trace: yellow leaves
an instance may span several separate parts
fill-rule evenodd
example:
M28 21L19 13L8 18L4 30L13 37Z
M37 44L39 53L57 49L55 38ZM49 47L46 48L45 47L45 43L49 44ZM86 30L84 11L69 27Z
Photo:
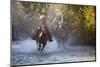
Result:
M69 13L71 16L74 14L73 10L70 10Z
M93 7L87 7L86 9L85 7L83 11L86 19L86 20L90 22L95 20L95 9L94 11Z
M85 25L87 29L87 30L91 30L95 28L95 20L96 22L95 15L96 17L95 9L94 8L96 7L90 6L86 7L84 7L83 10L84 15L85 19Z

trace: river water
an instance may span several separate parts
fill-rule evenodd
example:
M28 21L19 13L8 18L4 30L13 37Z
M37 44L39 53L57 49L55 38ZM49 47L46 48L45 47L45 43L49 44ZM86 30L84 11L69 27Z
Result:
M90 46L71 46L66 44L66 48L58 48L58 45L55 39L53 39L53 42L48 42L43 52L42 53L37 50L37 46L35 41L31 39L27 39L27 40L12 42L11 51L11 65L24 65L37 64L41 64L52 63L56 63L69 62L73 62L88 61L95 61L95 48Z

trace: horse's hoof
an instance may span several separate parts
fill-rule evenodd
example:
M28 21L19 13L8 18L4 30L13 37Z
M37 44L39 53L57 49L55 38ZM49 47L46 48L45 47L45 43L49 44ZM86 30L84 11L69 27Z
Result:
M43 52L43 49L40 51Z
M54 40L51 39L48 41L52 42Z
M41 50L39 48L36 50Z

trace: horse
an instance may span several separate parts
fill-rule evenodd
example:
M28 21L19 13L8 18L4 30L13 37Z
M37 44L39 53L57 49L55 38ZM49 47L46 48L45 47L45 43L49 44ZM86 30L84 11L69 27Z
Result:
M35 34L33 38L32 36L32 38L34 41L35 39L38 46L38 49L37 50L43 51L47 43L47 41L51 41L49 42L53 41L52 38L51 34L49 30L46 26L42 26L38 29L37 30Z
M56 31L55 35L54 33L55 37L55 38L58 44L58 48L64 47L65 49L65 43L64 42L66 41L66 37L65 39L66 35L65 31L61 28L60 30L59 27Z
M64 43L66 40L66 33L64 29L64 27L63 23L64 25L63 20L63 16L59 16L55 17L55 26L54 35L56 40L58 44L58 48L62 47L61 46L65 48L65 43Z

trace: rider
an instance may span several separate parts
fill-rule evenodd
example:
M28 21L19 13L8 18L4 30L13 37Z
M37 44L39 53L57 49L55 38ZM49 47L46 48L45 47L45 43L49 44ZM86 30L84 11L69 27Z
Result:
M41 20L40 18L41 22L40 23L43 31L45 28L46 33L47 31L49 41L52 41L52 37L49 29L47 26L47 16L45 14L41 14Z
M49 41L52 41L52 37L49 29L47 26L47 16L46 15L42 13L42 15L41 13L39 20L40 18L40 27L37 28L36 32L36 36L40 34L38 33L42 30L45 30L48 36Z

